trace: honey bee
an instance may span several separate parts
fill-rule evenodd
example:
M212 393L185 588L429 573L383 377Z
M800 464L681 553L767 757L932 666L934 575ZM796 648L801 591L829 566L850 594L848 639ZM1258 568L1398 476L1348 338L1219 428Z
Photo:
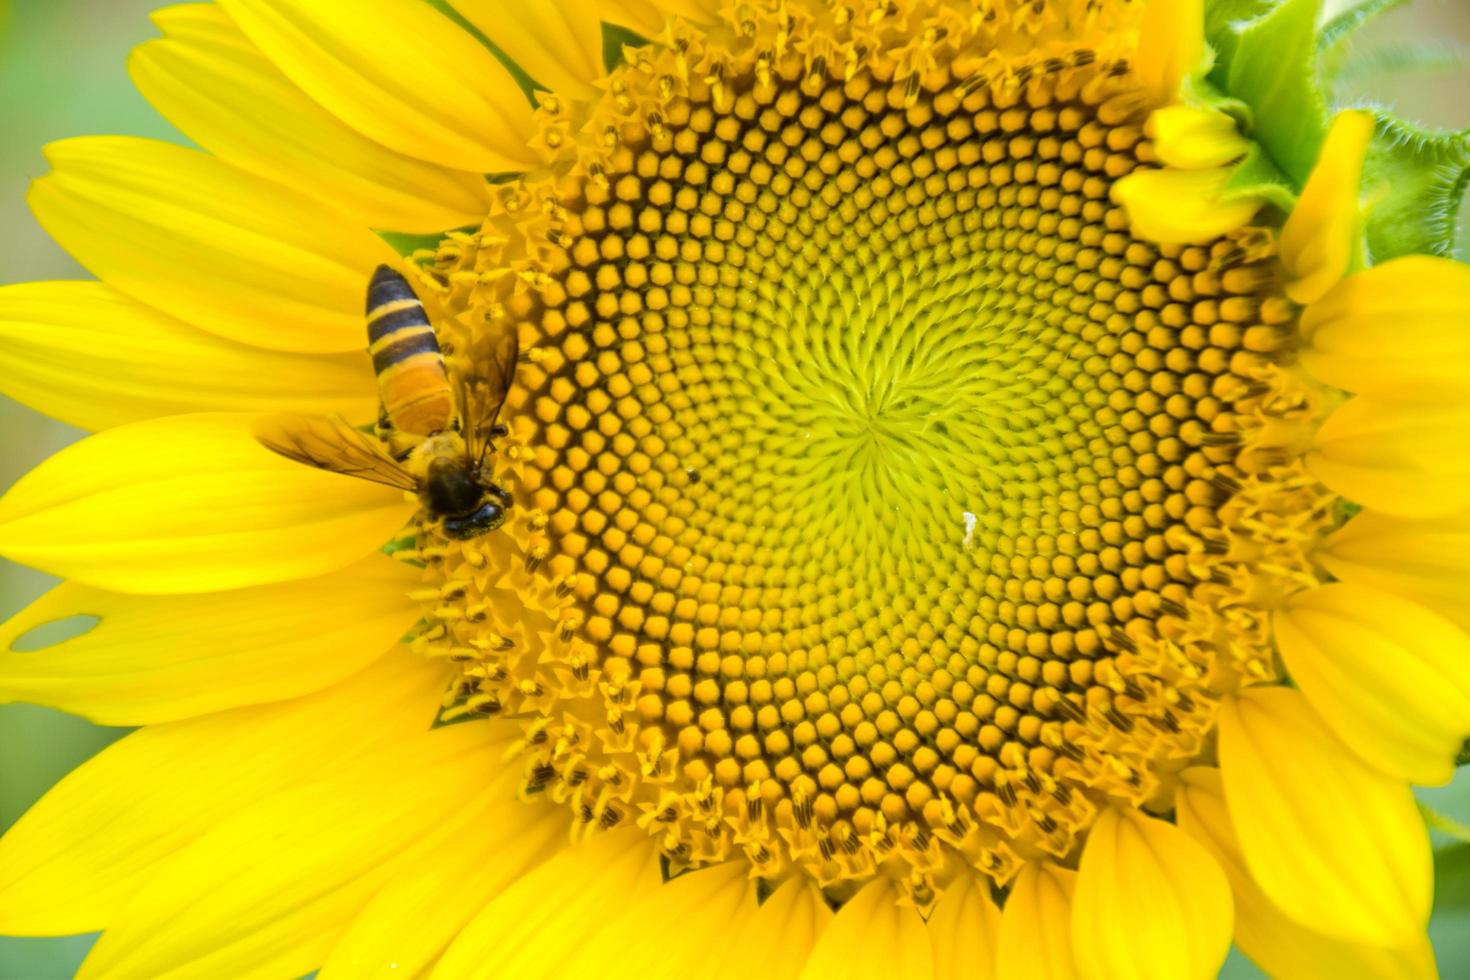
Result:
M514 329L503 329L491 342L490 369L483 375L463 369L450 370L422 303L404 277L385 265L374 272L367 290L367 335L380 398L380 414L375 438L337 418L285 415L271 417L258 425L254 435L264 446L290 459L336 473L356 477L417 493L427 519L441 523L445 536L463 541L502 526L513 503L510 493L491 480L485 462L495 439L508 433L497 420L514 375L519 346Z

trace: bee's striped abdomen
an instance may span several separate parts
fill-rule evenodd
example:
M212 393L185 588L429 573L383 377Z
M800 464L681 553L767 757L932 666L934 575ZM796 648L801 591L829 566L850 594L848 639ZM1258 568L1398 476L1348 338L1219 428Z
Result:
M421 303L406 280L388 266L379 266L373 276L367 293L367 321L369 346L384 411L393 427L401 432L426 436L449 428L454 404L444 363L434 332Z

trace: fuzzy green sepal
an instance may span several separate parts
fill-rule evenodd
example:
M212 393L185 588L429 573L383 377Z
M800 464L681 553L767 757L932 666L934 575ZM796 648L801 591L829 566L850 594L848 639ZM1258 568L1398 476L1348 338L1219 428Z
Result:
M1461 203L1470 177L1470 131L1456 133L1421 130L1385 111L1377 111L1377 129L1364 169L1364 186L1370 208L1367 223L1368 246L1375 264L1407 254L1452 255L1456 241Z
M1254 189L1279 206L1286 198L1277 180L1282 177L1287 190L1302 188L1316 163L1334 110L1326 83L1344 69L1347 45L1356 31L1405 0L1363 0L1318 29L1322 0L1211 0L1206 9L1206 36L1216 56L1209 80L1224 96L1244 102L1249 111L1243 130L1263 149L1262 159L1248 161L1231 185ZM1365 227L1369 254L1375 262L1413 253L1447 255L1453 251L1462 196L1470 179L1470 133L1425 132L1384 109L1375 110L1378 128L1364 168L1364 192L1370 208Z

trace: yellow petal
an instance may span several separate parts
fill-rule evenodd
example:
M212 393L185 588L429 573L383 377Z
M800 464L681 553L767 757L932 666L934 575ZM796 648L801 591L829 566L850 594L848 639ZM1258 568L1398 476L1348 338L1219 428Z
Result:
M1337 408L1317 430L1314 449L1305 459L1311 472L1330 488L1362 506L1401 518L1443 517L1470 506L1470 402L1453 403L1440 401L1424 404L1360 394Z
M599 0L598 6L601 18L607 21L633 30L646 37L655 37L661 30L665 22L666 15L655 0Z
M487 48L443 14L420 0L358 0L350 4L322 3L311 0L222 0L220 6L285 75L325 108L359 132L398 152L453 168L484 173L523 170L537 162L527 144L533 132L532 109L512 77Z
M470 980L474 978L549 977L562 975L560 967L576 950L582 936L603 917L615 914L629 902L662 886L654 840L637 827L596 834L581 845L567 849L518 880L484 908L456 938L431 975L442 980Z
M107 430L59 452L20 480L0 501L0 555L110 591L148 594L199 593L309 577L340 569L374 552L403 526L416 507L399 491L295 463L264 449L249 432L251 416L204 414L155 419Z
M315 415L340 414L352 420L371 421L377 410L370 362L364 353L321 355L282 353L240 344L200 331L96 282L24 283L0 288L0 390L39 411L82 428L99 429L159 416L205 411L289 411Z
M1220 761L1229 810L1250 874L1273 903L1303 926L1339 939L1372 945L1397 946L1415 942L1427 923L1433 886L1428 836L1407 783L1386 776L1359 759L1329 731L1298 691L1274 687L1249 689L1222 702L1218 721Z
M769 895L744 925L728 942L729 949L711 975L719 980L748 980L754 976L764 980L795 980L799 977L812 949L833 918L833 914L818 888L802 876L793 876Z
M1254 218L1263 203L1255 197L1222 197L1231 172L1223 168L1204 170L1163 169L1135 172L1114 183L1111 193L1114 201L1125 208L1135 233L1151 241L1164 244L1203 243L1246 225Z
M1104 810L1091 828L1079 867L1072 909L1073 947L1080 976L1119 980L1131 978L1168 978L1214 980L1229 950L1234 916L1229 883L1211 855L1175 826L1134 811Z
M138 46L129 60L129 72L137 88L157 109L198 145L231 163L310 194L341 209L355 221L375 228L417 233L435 232L479 222L487 213L488 188L482 175L436 165L392 150L356 131L307 96L249 42L229 18L213 4L190 4L162 9L152 16L167 37Z
M362 311L367 280L376 264L396 261L396 255L375 235L312 198L237 169L194 150L132 137L88 137L54 142L44 149L54 171L34 182L28 200L41 226L84 266L119 291L203 329L240 342L276 349L325 353L361 350L366 345Z
M1400 948L1384 948L1336 941L1296 924L1271 903L1249 875L1231 822L1218 769L1198 767L1184 771L1176 797L1176 813L1179 827L1202 845L1215 859L1229 881L1235 902L1235 943L1269 975L1280 980L1328 980L1351 977L1373 978L1377 980L1430 980L1436 975L1434 960L1426 935Z
M650 38L658 35L669 18L680 17L693 23L714 23L718 18L718 0L599 0L598 4L602 19L634 30Z
M511 883L567 847L571 812L566 807L529 804L507 792L469 832L449 837L394 875L352 921L318 973L319 979L420 976L428 970L467 922Z
M997 944L997 977L1001 980L1071 980L1080 975L1074 958L1071 926L1076 873L1044 863L1027 863L1015 879L1003 910Z
M292 698L318 690L354 674L395 643L418 618L418 607L406 594L419 581L416 571L385 556L375 555L335 573L311 579L193 596L131 596L65 582L0 627L0 700L45 704L109 725L140 725L176 720L228 708ZM14 642L33 629L72 617L98 617L90 631L46 649L12 650Z
M331 773L366 752L427 730L448 678L444 668L397 649L351 679L314 695L283 703L232 710L181 722L152 726L125 737L66 776L0 838L0 934L61 935L94 931L111 923L122 903L145 881L153 867L253 800Z
M1470 511L1431 521L1406 521L1371 512L1360 512L1326 540L1314 556L1338 579L1391 591L1429 606L1465 627L1470 627Z
M1305 341L1301 362L1319 380L1350 391L1374 391L1382 387L1432 381L1460 388L1454 400L1462 402L1464 389L1470 386L1470 332L1463 327L1470 319L1470 267L1448 259L1411 255L1356 273L1341 282L1304 312L1300 327Z
M1134 69L1139 81L1161 106L1178 98L1182 84L1186 78L1203 73L1209 67L1204 36L1204 0L1148 0L1140 31L1137 54L1134 60Z
M895 884L884 877L865 886L843 905L814 947L801 975L802 980L930 980L933 976L933 957L924 922L914 909L899 905L901 895Z
M996 975L996 949L1001 913L991 896L988 880L977 876L963 873L947 886L927 920L927 925L933 949L935 980L992 980Z
M565 977L598 977L604 980L646 980L651 977L697 977L712 972L713 963L723 956L743 952L731 948L730 937L744 928L758 908L755 882L750 878L750 865L742 859L686 873L627 900L584 926L574 953L557 971ZM649 928L649 923L676 923L678 932Z
M1356 252L1361 231L1359 193L1364 162L1375 128L1372 114L1361 109L1340 112L1333 122L1316 165L1293 212L1282 230L1280 253L1290 279L1285 288L1288 295L1298 303L1309 304L1320 299L1347 274Z
M1154 140L1155 152L1166 166L1190 170L1201 170L1222 167L1243 158L1249 151L1250 143L1238 130L1236 121L1226 113L1198 106L1178 104L1164 107L1152 113L1148 122L1148 129Z
M1338 737L1367 761L1392 776L1422 785L1444 785L1454 776L1454 757L1470 732L1470 635L1418 603L1364 586L1335 583L1296 594L1272 618L1276 641L1293 682Z
M591 83L605 74L603 63L603 42L598 0L540 0L532 4L520 0L452 0L454 8L499 47L541 87L570 97L591 98L597 94Z
M79 971L78 979L152 977L296 977L316 968L365 902L398 872L446 839L483 831L497 795L480 789L516 731L515 726L479 723L449 726L418 735L357 760L326 780L285 790L250 804L163 862L102 935Z

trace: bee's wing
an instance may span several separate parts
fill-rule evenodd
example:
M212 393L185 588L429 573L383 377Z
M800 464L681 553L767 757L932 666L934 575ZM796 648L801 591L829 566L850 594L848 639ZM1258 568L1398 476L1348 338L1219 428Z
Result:
M513 324L504 326L489 340L489 365L487 370L462 373L459 378L463 430L468 458L482 462L490 445L491 435L515 375L519 352L517 329Z
M389 456L378 441L350 426L340 419L282 414L267 417L257 422L253 434L261 444L287 458L322 469L410 491L418 490L418 480Z

